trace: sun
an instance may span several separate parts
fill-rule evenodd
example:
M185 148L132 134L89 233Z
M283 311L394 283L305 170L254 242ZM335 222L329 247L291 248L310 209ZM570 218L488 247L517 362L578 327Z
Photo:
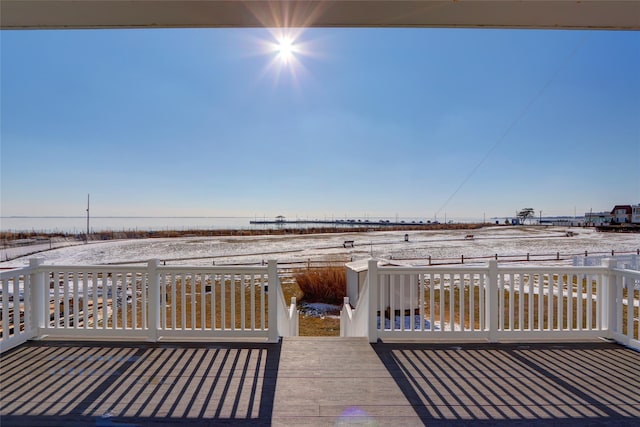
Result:
M255 52L259 55L265 55L269 60L263 68L261 73L260 78L269 75L274 78L275 83L281 82L292 83L296 86L300 84L303 79L310 77L310 73L305 64L305 60L310 60L314 57L318 57L317 46L313 46L314 42L307 37L304 37L304 32L302 28L291 29L289 28L275 28L271 29L267 29L268 33L262 33L263 35L255 38L257 49Z
M278 58L284 63L289 63L293 59L295 50L295 46L293 42L293 39L289 37L283 36L277 40L276 49Z

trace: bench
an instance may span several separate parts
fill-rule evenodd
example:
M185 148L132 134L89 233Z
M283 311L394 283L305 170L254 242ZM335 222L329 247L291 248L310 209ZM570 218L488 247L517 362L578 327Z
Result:
M343 244L343 247L346 248L353 248L354 246L354 240L345 240Z

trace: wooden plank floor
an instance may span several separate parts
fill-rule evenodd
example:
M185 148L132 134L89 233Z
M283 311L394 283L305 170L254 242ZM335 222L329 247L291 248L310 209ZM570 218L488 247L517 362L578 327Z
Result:
M284 338L279 344L72 343L47 341L28 343L0 356L0 426L46 426L221 425L328 426L341 425L438 426L443 425L640 426L640 353L606 342L550 344L368 344L365 339L311 338Z
M391 374L366 339L352 338L309 338L298 337L283 340L272 421L274 426L335 425L402 425L413 426L422 424L418 415L404 395Z

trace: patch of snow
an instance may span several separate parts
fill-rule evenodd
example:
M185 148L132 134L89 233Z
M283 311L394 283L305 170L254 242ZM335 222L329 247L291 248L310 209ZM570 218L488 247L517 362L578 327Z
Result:
M298 309L300 310L301 314L312 317L337 316L341 310L341 306L323 303L302 303L298 305Z
M394 323L394 330L412 330L411 325L411 316L409 315L407 316L395 316ZM432 330L431 325L428 320L424 319L424 323L421 328L420 321L420 315L413 315L413 321L414 325L413 330ZM391 330L391 319L384 318L384 330ZM378 315L377 322L377 328L380 329L380 318ZM433 330L439 330L438 325L434 324L433 326ZM404 325L402 325L403 321L404 318Z

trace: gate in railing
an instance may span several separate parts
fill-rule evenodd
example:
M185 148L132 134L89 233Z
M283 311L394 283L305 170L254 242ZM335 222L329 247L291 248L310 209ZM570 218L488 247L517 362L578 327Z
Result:
M3 351L34 337L89 339L136 339L154 341L163 339L180 340L210 340L224 338L263 338L275 343L280 336L297 335L297 311L294 298L291 306L287 307L279 284L276 260L263 267L164 267L156 259L144 267L118 266L47 266L33 259L28 268L0 273L1 333L0 343Z
M570 340L603 337L613 338L630 346L640 347L638 328L640 293L640 272L616 269L613 264L599 267L499 267L494 260L486 267L424 267L378 266L378 261L372 259L368 265L368 276L354 310L346 300L342 315L341 335L346 336L367 336L372 343L379 339L470 340L487 340L491 342L510 340Z

